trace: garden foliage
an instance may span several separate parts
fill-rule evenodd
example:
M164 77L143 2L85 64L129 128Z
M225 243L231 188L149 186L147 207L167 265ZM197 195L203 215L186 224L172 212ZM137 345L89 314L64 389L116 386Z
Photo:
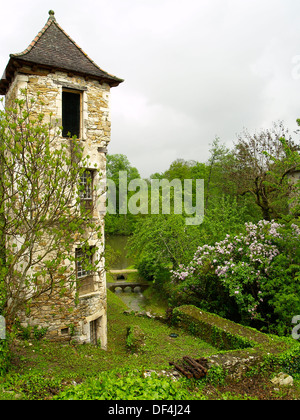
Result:
M242 323L261 328L269 332L283 334L290 330L291 320L294 315L300 313L300 303L299 299L300 289L300 255L299 250L300 228L295 224L284 224L262 220L256 224L246 223L246 233L235 235L227 235L223 241L217 242L212 246L208 245L200 246L195 253L191 262L186 265L180 265L178 269L173 271L172 282L173 286L172 301L173 305L184 304L192 304Z
M190 398L184 378L175 382L166 377L160 377L154 373L150 376L144 377L142 373L137 371L133 371L129 373L124 370L102 373L101 376L89 379L82 384L68 389L60 393L55 399L66 400L182 400Z

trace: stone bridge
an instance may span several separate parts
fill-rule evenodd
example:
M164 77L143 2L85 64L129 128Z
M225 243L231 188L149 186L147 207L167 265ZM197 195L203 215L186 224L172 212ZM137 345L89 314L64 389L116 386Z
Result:
M124 292L142 292L148 288L149 287L149 283L139 282L133 282L119 281L114 283L108 282L107 284L107 288L113 292L114 292L119 288Z

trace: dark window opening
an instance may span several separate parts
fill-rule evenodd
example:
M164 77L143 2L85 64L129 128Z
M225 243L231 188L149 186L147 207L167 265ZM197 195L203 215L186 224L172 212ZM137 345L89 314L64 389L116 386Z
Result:
M81 112L80 114L81 95L78 91L78 93L67 91L62 91L62 124L63 128L62 135L64 137L71 137L75 136L80 139L80 118Z
M68 335L69 333L69 328L65 328L61 329L61 335Z

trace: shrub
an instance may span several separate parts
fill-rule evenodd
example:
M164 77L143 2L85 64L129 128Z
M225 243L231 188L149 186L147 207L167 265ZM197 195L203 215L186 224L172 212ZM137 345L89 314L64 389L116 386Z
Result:
M48 330L48 328L46 327L40 327L40 328L36 325L33 330L33 335L36 340L41 340L46 334Z
M178 270L173 271L173 300L182 304L193 304L220 315L249 325L258 326L280 334L290 333L290 325L292 317L300 313L300 303L299 299L300 289L300 259L299 248L300 228L295 224L286 225L262 220L258 224L246 223L246 233L234 236L227 235L224 241L215 243L213 246L205 245L198 248L191 262L185 266L181 265Z
M185 380L180 380L175 382L171 379L166 377L159 377L154 373L150 376L145 378L142 373L136 370L128 373L124 370L110 372L104 372L97 378L91 378L79 385L68 389L60 393L55 399L64 400L182 400L190 398L187 388Z
M132 353L136 353L142 350L142 349L145 344L145 335L141 328L137 325L135 325L127 328L126 342L126 345L128 348Z

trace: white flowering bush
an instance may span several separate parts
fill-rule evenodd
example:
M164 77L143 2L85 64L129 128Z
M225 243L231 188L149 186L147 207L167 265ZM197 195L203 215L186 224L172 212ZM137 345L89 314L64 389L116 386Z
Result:
M214 246L205 245L198 248L191 262L186 266L181 265L178 270L172 272L173 293L172 298L174 304L190 303L243 323L261 327L269 331L276 332L282 334L290 330L290 323L293 316L300 311L300 261L299 250L300 228L295 224L284 224L262 220L256 224L245 223L245 233L234 236L227 235L223 241L215 243Z

